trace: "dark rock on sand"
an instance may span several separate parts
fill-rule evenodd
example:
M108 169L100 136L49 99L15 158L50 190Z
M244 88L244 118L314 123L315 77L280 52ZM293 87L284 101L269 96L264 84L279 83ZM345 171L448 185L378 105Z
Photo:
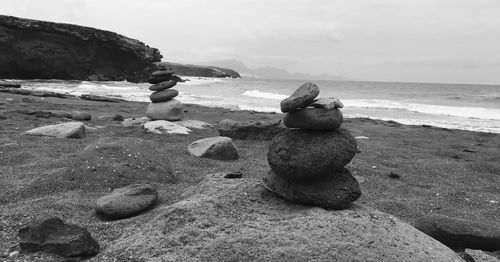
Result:
M134 184L113 190L110 194L99 198L96 202L95 208L97 212L106 216L116 218L122 218L131 216L141 212L154 204L158 198L158 193L151 185L145 184Z
M318 95L320 91L318 86L313 83L308 82L303 84L289 97L281 101L281 112L290 112L296 110L300 108L304 108L310 105Z
M98 243L94 240L86 228L71 224L66 224L59 218L51 218L44 221L39 225L31 227L27 227L20 229L18 235L20 239L20 246L23 251L43 251L57 254L64 257L85 257L92 256L98 253L100 248Z
M305 108L294 111L285 114L283 121L285 126L292 128L299 128L309 130L329 130L336 129L341 126L343 121L343 117L342 112L338 109L327 110L322 108Z
M234 160L239 158L238 152L232 141L232 139L228 137L219 136L217 137L213 137L201 139L196 141L192 143L188 146L188 150L190 154L198 157L214 159L219 160Z
M219 135L229 137L234 139L251 140L270 140L274 138L277 134L286 129L281 120L273 121L239 122L227 119L221 120L218 125L218 129Z
M88 94L84 94L80 96L81 99L86 100L102 102L108 102L117 103L125 101L126 100L116 98L112 98L108 97L94 95Z
M122 115L118 114L117 114L113 116L113 121L121 121L119 122L124 121L124 117Z
M151 103L149 104L146 112L146 116L153 120L161 120L174 121L182 119L183 115L183 104L176 99L172 99L164 102Z
M138 82L147 79L151 70L155 67L153 63L160 61L162 57L158 50L150 47L140 41L123 36L116 33L82 26L26 19L1 15L0 20L0 34L2 38L0 42L0 75L5 78L18 79L65 79L107 81L125 81Z
M167 80L169 81L164 81L150 86L149 90L154 91L160 91L174 87L176 85L177 81L173 80Z
M157 84L163 82L172 80L170 75L162 75L160 76L154 76L148 79L148 83L153 84Z
M271 170L263 179L264 183L270 190L286 200L294 202L307 204L326 208L341 209L345 208L352 202L358 199L361 195L361 191L358 183L346 168L342 170L334 171L329 175L323 178L297 181L291 181L278 176Z
M155 92L150 95L150 100L154 103L167 101L172 99L176 97L179 93L177 90L173 89L167 89L161 91Z
M86 138L85 126L83 123L77 122L68 122L66 123L58 124L39 127L25 132L24 134L28 135L39 136L47 136L59 138Z
M93 118L92 117L89 113L85 112L77 111L72 111L71 114L71 119L79 121L89 121Z
M338 98L330 97L325 97L327 98L323 98L315 99L313 102L310 106L314 107L321 108L328 110L332 110L336 108L343 108L343 104Z
M263 188L261 181L252 179L225 179L221 176L207 175L206 179L186 193L189 197L171 205L163 207L160 214L140 227L124 228L121 237L109 243L104 251L93 259L100 261L119 259L122 254L131 255L131 261L295 261L373 261L396 262L437 261L441 262L462 261L459 256L450 249L393 216L372 209L354 205L348 209L331 211L320 208L291 203L283 200Z
M95 190L101 188L115 188L137 183L175 183L176 179L167 155L163 152L158 150L153 141L129 137L106 137L99 139L82 150L64 175L64 179L74 184L75 187L83 189L91 187Z
M489 251L495 251L500 250L500 226L495 224L490 224L482 222L455 218L439 215L429 215L422 218L416 222L415 227L421 231L434 238L444 244L452 248L464 248L477 249Z
M280 133L271 141L267 157L268 162L274 172L278 175L288 179L310 179L333 175L335 170L340 170L352 160L357 150L357 143L354 137L346 130L341 128L336 130L322 130L318 131L312 130L292 129L288 129Z

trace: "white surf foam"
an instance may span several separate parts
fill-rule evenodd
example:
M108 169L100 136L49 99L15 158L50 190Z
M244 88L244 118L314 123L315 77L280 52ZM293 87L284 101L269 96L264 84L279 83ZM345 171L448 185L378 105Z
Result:
M243 96L254 97L259 98L263 98L277 100L282 100L288 97L287 95L273 93L258 91L260 90L248 90L243 93Z

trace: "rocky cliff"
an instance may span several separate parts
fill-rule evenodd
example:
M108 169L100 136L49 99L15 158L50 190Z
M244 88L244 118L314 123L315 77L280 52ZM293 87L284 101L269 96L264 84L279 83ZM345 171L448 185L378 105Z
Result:
M219 67L209 66L201 66L197 65L183 64L167 62L161 62L160 64L175 71L177 75L186 76L212 77L222 77L241 78L240 74L234 70Z
M152 48L137 40L129 38L113 32L75 25L40 21L0 15L0 78L25 79L108 80L120 81L125 80L136 82L146 80L153 67L153 62L159 62L162 57L158 49Z

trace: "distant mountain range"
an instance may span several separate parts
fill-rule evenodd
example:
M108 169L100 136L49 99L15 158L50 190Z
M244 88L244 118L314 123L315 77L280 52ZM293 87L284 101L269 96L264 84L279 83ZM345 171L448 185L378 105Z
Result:
M319 75L314 75L298 73L291 73L283 69L272 67L267 67L249 68L242 62L238 60L234 59L228 59L224 60L220 60L195 63L199 65L212 66L232 69L238 72L243 77L251 77L271 79L287 79L310 80L349 80L343 77L332 75L323 74Z

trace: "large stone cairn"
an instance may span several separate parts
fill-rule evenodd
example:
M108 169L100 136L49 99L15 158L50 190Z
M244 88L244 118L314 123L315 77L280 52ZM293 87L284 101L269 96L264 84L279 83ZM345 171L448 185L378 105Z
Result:
M149 89L154 92L150 95L150 100L152 101L147 108L146 116L154 120L161 120L174 121L182 119L183 115L183 104L174 98L180 93L176 90L171 88L175 86L180 79L178 76L174 75L174 71L163 66L160 66L158 71L153 72L151 78L147 81L153 85Z
M361 194L358 182L344 166L348 164L357 152L357 144L355 139L347 130L340 128L343 120L343 116L339 108L343 107L342 103L336 98L316 98L320 92L318 86L312 83L304 83L291 96L281 101L281 110L285 113L284 124L287 128L272 139L267 156L271 171L262 179L269 189L286 200L328 208L339 209L346 208L352 202L359 198Z

